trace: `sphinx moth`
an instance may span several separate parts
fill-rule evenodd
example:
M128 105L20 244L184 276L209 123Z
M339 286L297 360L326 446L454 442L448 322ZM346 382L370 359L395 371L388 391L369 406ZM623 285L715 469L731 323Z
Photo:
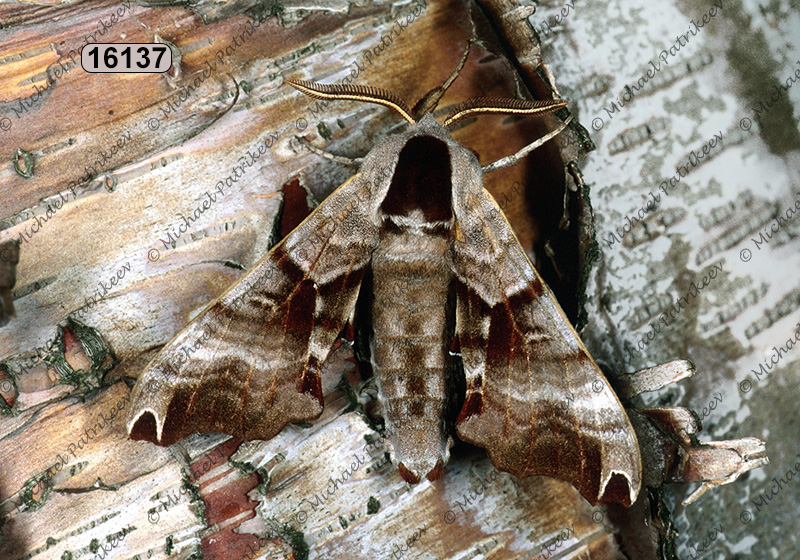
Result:
M365 156L359 172L338 188L295 229L166 345L147 367L134 387L127 422L129 437L167 446L195 432L223 432L245 440L273 438L287 423L314 420L323 410L320 370L342 330L353 323L365 328L393 457L403 479L410 483L439 478L449 457L453 427L460 438L485 449L495 467L521 477L546 474L572 483L589 502L612 501L631 504L639 493L641 461L636 437L623 407L547 287L523 251L497 203L482 186L482 169L475 155L455 141L430 114L450 83L431 91L411 110L396 94L377 88L352 85L328 85L286 80L294 88L317 98L368 101L392 108L410 123L406 131L382 141ZM540 115L565 107L565 101L477 98L458 105L445 120L445 126L483 112ZM394 288L402 283L402 299Z

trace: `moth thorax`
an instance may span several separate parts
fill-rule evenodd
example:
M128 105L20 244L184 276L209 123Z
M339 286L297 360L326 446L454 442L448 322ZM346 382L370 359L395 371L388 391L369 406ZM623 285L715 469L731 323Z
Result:
M421 216L426 223L446 223L452 220L451 195L451 175L450 154L447 144L441 139L426 134L410 138L400 152L388 192L382 204L381 209L384 215L409 218Z

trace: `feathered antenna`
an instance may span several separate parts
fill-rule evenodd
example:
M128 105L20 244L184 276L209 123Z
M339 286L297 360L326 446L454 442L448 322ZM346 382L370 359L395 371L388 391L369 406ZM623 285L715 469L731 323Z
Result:
M300 80L290 80L286 79L285 82L296 89L314 98L321 99L344 100L353 100L379 104L392 108L400 114L404 119L413 124L415 121L407 104L394 93L377 87L345 84L322 84Z
M545 100L527 100L508 98L479 97L467 100L454 107L444 121L444 126L449 126L461 120L483 114L512 114L530 116L542 116L556 111L566 106L570 101L561 99Z

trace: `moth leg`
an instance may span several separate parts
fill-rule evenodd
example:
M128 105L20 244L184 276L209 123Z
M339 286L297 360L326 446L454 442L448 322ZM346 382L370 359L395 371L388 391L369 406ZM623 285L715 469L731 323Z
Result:
M413 114L418 122L424 115L434 111L439 102L449 88L456 79L465 65L473 39L469 40L461 59L458 64L441 86L439 86L431 90L422 98L417 103L413 109Z
M327 159L344 165L353 166L357 166L364 162L364 157L355 158L351 158L344 156L336 155L316 147L305 139L299 136L294 137L306 148L310 151Z
M484 165L481 169L484 174L504 168L516 165L520 160L531 152L562 132L572 120L573 116L571 114L558 128L524 147L515 154L502 158L490 164Z

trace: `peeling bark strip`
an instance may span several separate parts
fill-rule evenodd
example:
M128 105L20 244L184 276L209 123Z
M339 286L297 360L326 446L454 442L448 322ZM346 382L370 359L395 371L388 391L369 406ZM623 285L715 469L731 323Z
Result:
M192 483L196 482L198 479L210 471L212 467L217 465L217 460L211 455L216 455L221 463L225 461L225 457L229 450L232 454L238 446L239 442L233 438L228 440L205 455L202 459L202 466L198 460L192 465L189 480Z
M681 312L690 303L690 295L693 300L698 297L701 290L705 288L717 276L717 272L723 272L722 261L714 265L703 278L702 285L698 286L693 279L691 283L691 287L687 292L685 296L678 298L673 306L668 312L669 319L666 312L661 314L660 320L665 326L670 326L670 319L676 319ZM647 333L638 341L635 351L640 352L644 350L660 331L661 326L656 322L651 322L650 326L652 330ZM626 354L624 360L627 365L631 362L633 355L631 347L626 340L625 344Z
M675 57L682 47L687 45L690 39L689 32L693 37L698 34L701 28L717 15L717 9L722 9L722 0L717 0L713 5L703 16L701 24L696 23L694 19L690 20L690 25L687 33L677 35L675 43L668 48L661 51L656 59L662 61L657 64L652 59L650 63L651 67L633 84L626 84L621 96L622 101L618 95L616 102L612 101L610 108L604 108L607 118L612 119L617 112L633 99L634 93L642 90L650 79L654 77L661 69L661 62L669 64L667 57ZM602 129L604 122L600 116L592 120L592 126L596 131Z
M232 175L227 176L224 180L219 180L215 185L216 192L223 197L229 194L223 190L232 187L245 173L248 168L253 166L258 158L271 148L278 137L275 133L271 133L264 141L258 144L258 153L254 153L256 147L247 150L247 154L238 158L239 164L232 166ZM182 223L178 225L177 234L174 228L168 232L167 240L159 239L165 250L174 249L179 238L190 229L191 223L196 221L217 201L217 197L206 190L207 198L195 208L189 218L181 214ZM157 261L160 257L157 249L151 249L148 253L148 259L153 262Z
M218 461L222 463L226 461L226 455L228 451L234 451L238 446L238 442L234 439L230 439L220 446L216 447L202 458L203 464L195 470L199 462L193 465L190 476L179 488L177 494L174 490L166 493L167 501L162 500L159 505L149 510L147 515L148 521L152 524L157 524L160 520L160 511L166 512L171 507L176 506L185 494L194 494L196 487L193 486L199 478L211 470L212 466L216 466ZM211 456L216 454L217 458Z
M789 206L783 214L774 218L775 222L769 226L770 231L767 230L767 226L764 227L764 231L760 234L759 239L751 238L756 248L760 251L761 249L761 245L765 243L768 244L774 234L778 232L782 227L786 226L789 221L793 219L795 215L800 209L800 197L795 202L793 206ZM797 192L798 196L800 196L800 192Z

